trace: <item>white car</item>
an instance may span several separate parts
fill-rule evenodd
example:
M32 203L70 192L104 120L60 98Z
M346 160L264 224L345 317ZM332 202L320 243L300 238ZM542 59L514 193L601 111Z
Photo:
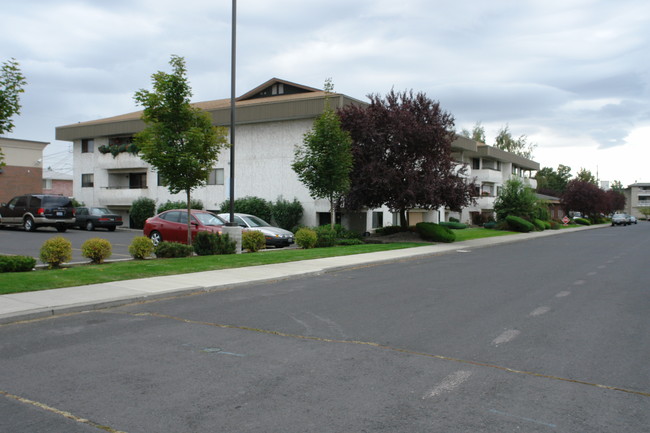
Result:
M623 213L617 213L613 215L612 214L611 223L612 226L617 225L630 225L631 223L630 219L628 215Z
M294 243L294 234L287 230L273 226L260 218L253 215L238 213L234 214L235 223L244 228L244 229L257 230L263 233L265 237L267 246L274 246L279 248L289 246ZM226 221L230 221L230 213L222 213L217 215Z

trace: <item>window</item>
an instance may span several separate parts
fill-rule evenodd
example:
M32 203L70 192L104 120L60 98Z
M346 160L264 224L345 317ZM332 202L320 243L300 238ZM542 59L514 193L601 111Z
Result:
M93 187L94 185L94 174L90 173L91 174L82 174L81 183L82 183L82 187Z
M52 189L52 179L43 179L43 189Z
M372 217L372 228L376 228L383 227L383 212L373 212Z
M168 186L169 184L165 178L159 173L157 173L157 185L160 186Z
M209 185L223 185L224 183L224 169L222 168L212 169L208 176L207 183Z
M82 139L81 150L82 153L92 153L94 150L94 139Z
M472 158L472 169L480 169L480 158Z
M146 173L130 173L129 176L129 188L132 189L143 189L147 188L146 175Z

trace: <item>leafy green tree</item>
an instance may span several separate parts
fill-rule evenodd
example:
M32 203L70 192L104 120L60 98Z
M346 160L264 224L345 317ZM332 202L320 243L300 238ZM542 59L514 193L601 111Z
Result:
M341 128L341 123L339 117L329 105L329 98L326 98L325 107L323 113L315 119L312 130L305 134L302 147L298 147L295 152L292 168L300 180L309 190L311 197L317 199L328 199L330 206L331 224L334 228L336 207L342 196L350 190L350 174L352 167L351 139L349 133ZM325 91L329 94L333 89L330 79L325 82Z
M640 213L644 215L646 219L646 220L650 220L650 208L646 207L642 207L638 209Z
M233 205L235 213L241 213L254 215L268 222L271 222L272 216L272 207L270 202L262 198L254 196L248 196L235 199ZM220 208L221 213L230 213L230 200L226 200L221 203Z
M522 135L517 138L513 138L508 126L507 124L500 129L495 139L495 147L500 149L523 157L528 159L532 159L534 149L538 146L533 143L529 143L526 135Z
M184 58L177 56L172 56L169 62L173 69L172 75L161 71L152 75L153 91L142 89L136 92L134 98L137 103L144 107L142 118L146 125L145 129L136 135L135 140L140 150L141 158L152 165L167 182L169 191L174 194L185 190L188 216L187 231L187 243L191 246L191 191L207 182L208 175L218 158L220 151L227 146L227 129L213 126L209 114L190 105L191 89L187 80Z
M625 188L620 180L615 180L612 182L611 189L617 192L623 192L623 191Z
M482 143L486 143L485 128L481 124L481 122L476 122L471 132L469 130L465 129L462 130L461 135L471 139Z
M523 218L531 218L536 215L537 207L537 198L532 189L528 187L519 179L514 178L507 181L500 194L495 201L494 206L494 210L497 216L497 220L502 221L508 216L513 216Z
M12 120L14 115L19 115L21 107L20 102L20 94L24 92L23 88L27 83L25 77L23 76L18 63L13 58L8 61L2 63L0 70L0 135L11 132L15 126ZM0 168L6 165L4 159L4 155L0 148Z
M571 177L571 168L561 164L558 167L557 171L549 167L545 167L538 171L536 176L537 184L537 192L543 194L559 197L564 191Z
M598 181L594 175L588 170L583 168L582 167L578 173L577 172L576 179L578 180L592 184L598 186Z

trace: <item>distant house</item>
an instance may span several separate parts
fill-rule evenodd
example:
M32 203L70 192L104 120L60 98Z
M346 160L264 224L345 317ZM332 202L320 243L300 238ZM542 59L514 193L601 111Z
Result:
M303 143L304 134L311 130L315 118L323 112L326 95L322 90L274 78L236 98L237 123L235 157L235 197L257 196L273 202L280 197L290 201L296 198L304 208L302 224L312 226L330 223L329 201L312 199L308 190L298 179L291 167L294 157L295 148ZM161 204L169 200L185 201L184 193L172 195L153 168L136 155L116 151L128 147L136 133L145 128L139 111L113 117L56 127L56 139L73 142L73 196L89 206L104 206L122 215L126 223L132 202L139 197L148 197ZM469 221L472 215L492 211L492 203L500 185L511 176L521 176L529 183L536 182L525 175L530 171L539 169L540 164L459 136L451 145L453 154L459 161L471 164L476 160L476 168L472 167L472 176L478 177L481 190L487 194L479 198L479 205L463 211L462 218ZM230 153L224 151L207 179L207 185L192 191L193 198L201 200L206 210L218 210L222 202L229 198ZM382 207L355 212L344 212L336 219L349 229L359 232L370 232L379 227L399 224L399 216ZM230 118L230 99L223 99L192 104L210 113L215 125L229 126ZM436 222L446 219L450 212L443 209L433 211L414 209L408 215L410 225L423 221ZM334 109L351 104L362 105L366 103L342 94L329 94L329 105Z
M561 199L557 197L541 194L536 194L537 198L542 201L546 203L549 211L549 216L553 219L560 220L566 215L561 205Z
M0 148L4 155L4 161L6 165L0 169L0 202L7 202L13 197L17 195L29 193L42 193L42 172L43 150L49 143L45 142L15 139L10 138L0 137Z
M634 216L638 219L641 218L647 218L641 213L641 209L646 209L650 208L650 183L635 183L630 185L623 191L626 198L626 205L625 212Z
M42 192L46 194L60 194L69 197L73 197L73 176L70 174L56 172L50 169L43 170L43 181Z

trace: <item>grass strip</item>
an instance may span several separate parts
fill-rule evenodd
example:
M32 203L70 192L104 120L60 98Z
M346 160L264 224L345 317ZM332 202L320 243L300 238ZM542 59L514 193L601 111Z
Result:
M270 264L367 253L431 245L424 243L392 243L388 244L370 244L309 249L291 249L233 255L198 256L186 258L141 260L105 263L100 265L80 265L60 269L13 273L0 273L0 294L6 294L50 289L151 277Z

